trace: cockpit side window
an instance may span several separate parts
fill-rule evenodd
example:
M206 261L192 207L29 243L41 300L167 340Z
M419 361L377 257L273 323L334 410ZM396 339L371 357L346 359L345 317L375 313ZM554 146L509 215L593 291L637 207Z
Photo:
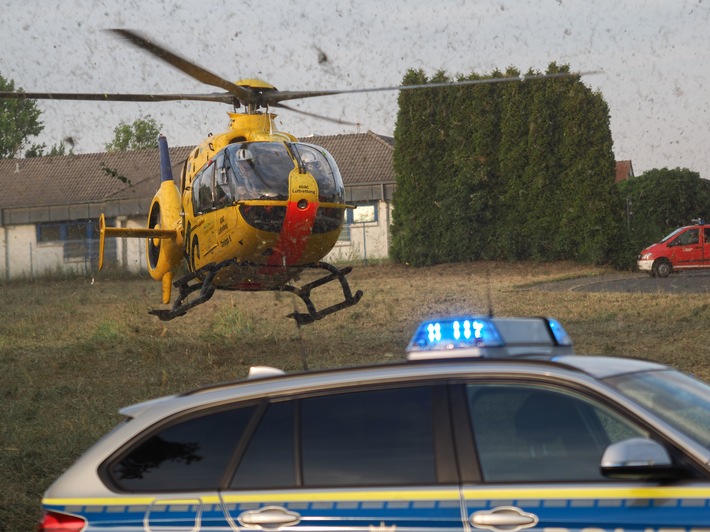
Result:
M195 215L200 212L207 212L213 209L214 203L212 183L215 165L210 164L199 172L196 176L193 182L192 198L193 206L193 210Z
M300 159L305 170L315 178L318 188L319 202L325 202L342 203L344 198L344 189L343 182L336 164L331 155L323 148L313 145L298 143L294 143L292 146Z

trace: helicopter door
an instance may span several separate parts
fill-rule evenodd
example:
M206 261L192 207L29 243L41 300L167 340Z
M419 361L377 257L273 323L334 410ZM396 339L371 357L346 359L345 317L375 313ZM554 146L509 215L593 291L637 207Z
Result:
M190 253L199 255L193 258L193 264L198 268L215 260L213 254L216 247L216 233L217 227L214 197L214 182L215 164L211 160L206 167L200 171L193 182L193 210L195 218L194 228L190 237Z

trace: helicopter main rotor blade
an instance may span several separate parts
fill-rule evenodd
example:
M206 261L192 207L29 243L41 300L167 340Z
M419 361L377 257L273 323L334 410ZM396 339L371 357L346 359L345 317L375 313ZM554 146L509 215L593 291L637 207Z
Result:
M182 100L213 102L228 103L232 103L234 99L234 95L230 93L185 94L134 94L112 93L64 93L42 92L8 92L0 91L0 99L22 99L63 100L94 101L148 102L177 101L184 101Z
M342 119L338 119L310 112L305 111L292 107L279 103L274 103L271 107L281 108L292 112L326 121L342 125L348 125L355 126L360 125L356 122L352 122Z
M438 88L447 88L451 87L527 81L533 80L574 77L597 74L601 71L591 71L589 72L581 72L523 75L513 77L487 78L449 82L369 88L336 90L298 91L278 91L271 93L266 93L261 96L267 104L273 105L278 102L291 100L334 95L392 91L397 91Z
M127 39L133 44L187 74L200 82L223 89L234 95L240 101L247 104L254 103L259 103L258 94L224 79L217 75L183 58L163 47L156 44L134 31L126 29L111 29L110 31L119 35Z

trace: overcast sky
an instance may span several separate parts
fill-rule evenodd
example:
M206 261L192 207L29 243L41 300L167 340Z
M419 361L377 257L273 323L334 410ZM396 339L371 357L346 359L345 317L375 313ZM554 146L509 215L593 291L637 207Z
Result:
M544 70L549 62L567 63L576 71L603 70L603 74L583 78L584 83L602 93L610 108L616 160L632 159L636 175L652 168L685 166L710 179L710 0L364 0L351 2L335 0L222 0L171 2L144 0L0 0L2 19L0 23L0 74L26 91L91 92L210 92L216 89L201 84L102 30L117 27L135 29L228 80L259 77L284 90L397 86L408 68L422 68L429 76L443 68L449 75L489 72L511 66ZM170 103L39 102L46 131L39 140L50 146L64 138L74 138L76 153L103 151L117 124L151 114L161 125L171 145L194 145L208 133L222 131L227 125L226 104ZM392 135L396 118L396 94L379 93L360 96L338 96L293 103L298 108L361 123L360 130ZM279 127L298 136L357 132L357 127L331 124L283 111L278 118Z

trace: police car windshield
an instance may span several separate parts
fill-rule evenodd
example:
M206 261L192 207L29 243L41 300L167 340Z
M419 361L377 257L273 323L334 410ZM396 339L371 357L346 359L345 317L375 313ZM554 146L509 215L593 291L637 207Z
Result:
M710 385L675 370L662 370L625 374L604 380L624 395L684 434L710 449Z

